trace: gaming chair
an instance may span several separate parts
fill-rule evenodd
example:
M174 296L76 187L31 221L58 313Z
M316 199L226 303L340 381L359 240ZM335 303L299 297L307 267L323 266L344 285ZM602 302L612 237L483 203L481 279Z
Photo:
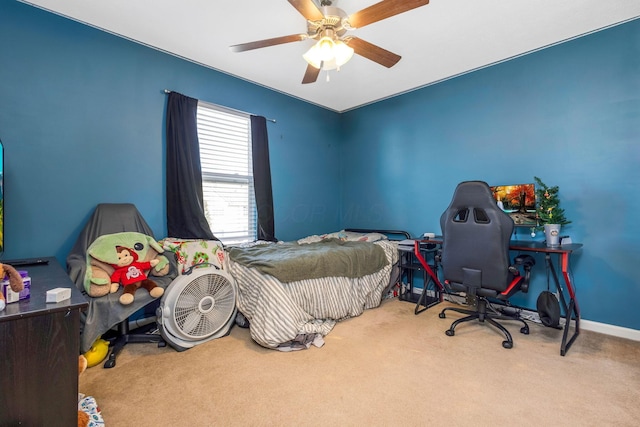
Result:
M466 309L455 307L447 307L439 314L439 318L446 318L445 312L453 311L468 315L453 322L446 334L453 337L456 328L461 323L475 320L492 325L503 333L505 339L501 344L506 348L513 348L513 339L508 330L495 320L515 320L525 325L519 331L524 334L529 334L528 324L517 314L507 314L502 308L508 304L508 298L518 291L527 292L529 283L531 267L536 263L532 256L526 255L517 256L512 264L509 257L509 245L514 226L513 220L499 208L487 183L480 181L467 181L459 184L455 190L451 203L442 215L440 221L443 237L441 260L445 286L451 291L465 293L468 305L475 309ZM490 299L503 303L495 306L491 304ZM518 269L519 265L523 266L524 274Z

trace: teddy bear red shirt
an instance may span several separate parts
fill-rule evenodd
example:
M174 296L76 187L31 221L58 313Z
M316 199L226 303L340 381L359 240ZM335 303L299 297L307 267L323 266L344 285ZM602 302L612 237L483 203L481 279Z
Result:
M130 264L126 266L122 267L117 267L114 272L111 276L112 283L118 283L125 285L136 283L146 279L148 279L143 270L148 270L152 267L150 262L139 262L135 261Z

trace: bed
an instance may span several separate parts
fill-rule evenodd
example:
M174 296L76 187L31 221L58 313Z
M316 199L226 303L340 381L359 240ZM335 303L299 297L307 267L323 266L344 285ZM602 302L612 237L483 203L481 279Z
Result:
M360 315L365 310L379 306L385 294L397 280L398 243L388 238L398 235L408 238L409 234L403 231L349 229L327 234L310 236L294 242L262 243L226 248L225 267L234 278L238 289L237 308L249 321L251 335L254 341L264 347L284 351L290 351L308 348L312 345L319 347L323 345L325 336L330 332L338 321Z

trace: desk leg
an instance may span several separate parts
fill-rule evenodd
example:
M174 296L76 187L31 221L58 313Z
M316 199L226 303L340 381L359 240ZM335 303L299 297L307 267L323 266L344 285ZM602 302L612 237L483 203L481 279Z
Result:
M414 310L414 314L416 315L436 304L441 303L444 299L443 290L443 286L439 280L437 275L438 265L437 259L434 259L434 263L435 273L428 263L422 255L419 247L419 243L416 241L414 249L414 254L423 268L425 273L423 276L423 290ZM435 293L437 300L427 304L427 294L430 282L434 284L433 289ZM421 309L421 305L425 307Z
M580 330L579 323L579 316L576 310L575 300L572 298L569 305L569 313L564 329L563 334L563 338L560 353L563 357L564 356L579 334ZM575 330L569 341L567 342L568 333L570 324L569 321L572 313L575 314Z
M443 297L442 293L433 279L429 274L424 274L423 289L421 294L417 302L414 310L414 314L416 315L439 303L443 301ZM435 297L428 297L429 285L433 282L433 287L430 289L435 293Z
M580 319L579 310L574 290L571 284L568 273L568 260L569 254L565 253L561 255L561 266L564 280L569 294L570 300L568 307L564 295L564 290L560 284L559 279L549 253L545 254L546 262L552 274L560 299L561 304L565 314L565 322L560 352L561 356L564 356L579 334L581 329L579 325ZM575 330L568 342L567 340L572 318L574 320Z

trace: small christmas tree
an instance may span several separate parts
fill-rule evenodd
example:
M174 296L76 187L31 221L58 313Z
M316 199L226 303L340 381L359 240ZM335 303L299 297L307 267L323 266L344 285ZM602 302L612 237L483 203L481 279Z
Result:
M567 220L563 209L559 207L560 201L558 196L559 188L558 186L549 187L541 181L539 177L534 177L537 186L536 191L536 199L537 203L536 214L537 225L534 229L539 230L544 230L544 224L556 224L565 225L571 223L571 221Z

